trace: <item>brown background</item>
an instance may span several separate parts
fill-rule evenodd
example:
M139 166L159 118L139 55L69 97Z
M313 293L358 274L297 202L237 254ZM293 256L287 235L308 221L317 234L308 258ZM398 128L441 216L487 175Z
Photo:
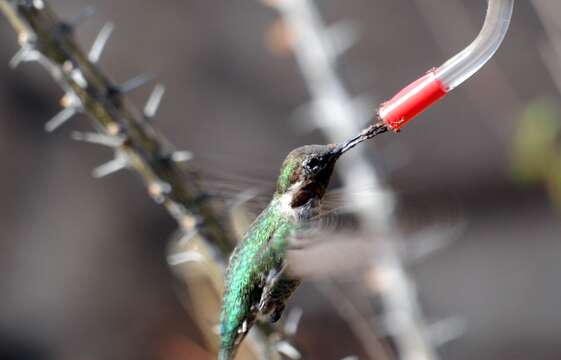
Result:
M0 20L0 78L0 344L0 359L202 359L186 339L198 339L173 290L174 283L164 262L166 243L175 226L166 213L147 198L140 183L127 172L95 182L89 175L92 167L109 159L110 151L68 140L71 129L88 129L88 121L83 117L51 136L42 132L44 122L57 112L60 91L38 65L24 65L12 72L6 64L17 49L14 35L4 18ZM439 349L443 359L560 359L561 320L559 287L561 240L558 217L541 187L519 188L509 178L509 159L513 130L522 107L534 98L546 96L558 103L559 97L539 54L539 47L545 33L528 1L518 1L511 31L493 64L398 136L387 136L371 146L372 156L385 168L388 182L398 194L405 223L429 223L461 219L467 226L455 244L410 270L417 280L425 314L433 320L455 315L466 318L467 334ZM168 88L156 125L179 147L192 150L204 171L235 183L239 175L272 184L283 156L294 146L324 141L319 132L301 134L294 123L294 110L310 98L293 58L275 56L266 47L265 34L278 15L257 1L54 0L50 2L63 17L71 17L87 4L96 5L98 13L78 30L78 37L86 47L106 19L118 25L102 59L102 66L117 83L143 72L155 73ZM353 95L370 93L375 104L427 69L440 63L473 38L484 14L485 1L391 0L318 0L326 21L353 19L361 28L360 42L343 58L339 69ZM304 304L303 347L313 358L338 359L358 351L339 320L330 320L327 302L308 286L300 291L295 302ZM451 17L449 7L459 3L465 8L462 20ZM132 94L133 101L142 105L149 91L148 87ZM423 15L432 14L434 29Z

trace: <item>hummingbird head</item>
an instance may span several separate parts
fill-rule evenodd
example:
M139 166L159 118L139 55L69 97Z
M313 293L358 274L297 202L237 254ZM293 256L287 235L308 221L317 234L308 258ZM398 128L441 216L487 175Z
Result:
M290 193L290 207L295 208L308 204L314 200L320 200L323 196L329 183L336 162L340 156L362 142L372 138L377 135L388 131L387 127L383 122L379 122L370 126L362 131L356 136L340 144L320 145L309 145L298 148L289 153L282 165L281 172L277 185L275 195L279 197Z
M296 149L289 153L282 165L281 172L276 189L276 195L280 196L290 194L291 196L290 206L293 208L299 207L307 203L311 200L319 200L324 194L330 180L336 161L342 153L337 145L308 145Z

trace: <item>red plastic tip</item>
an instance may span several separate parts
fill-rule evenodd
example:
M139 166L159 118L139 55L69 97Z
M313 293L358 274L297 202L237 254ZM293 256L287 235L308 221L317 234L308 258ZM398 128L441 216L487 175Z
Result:
M378 115L391 130L398 131L408 122L442 98L447 94L447 90L443 83L436 78L434 68L426 74L403 89L390 100L382 104L378 111Z

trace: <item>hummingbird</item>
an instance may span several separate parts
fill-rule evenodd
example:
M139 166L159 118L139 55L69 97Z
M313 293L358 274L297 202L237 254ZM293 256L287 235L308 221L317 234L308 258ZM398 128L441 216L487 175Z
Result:
M319 145L307 145L291 151L283 162L272 200L251 225L230 257L225 279L225 290L220 319L220 332L221 338L219 360L230 360L234 358L238 347L260 315L270 317L271 322L278 322L283 312L287 301L294 291L301 284L301 279L295 277L287 270L286 251L293 245L295 236L309 227L312 220L320 214L321 201L326 191L336 163L340 156L361 142L389 130L383 123L377 123L367 128L355 137L341 144Z

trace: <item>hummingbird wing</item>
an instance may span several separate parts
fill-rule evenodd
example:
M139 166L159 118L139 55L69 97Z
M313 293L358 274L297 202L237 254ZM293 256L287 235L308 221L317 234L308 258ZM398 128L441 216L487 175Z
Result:
M289 248L287 252L287 267L286 272L290 277L308 279L320 279L333 276L354 278L356 274L363 273L381 252L377 248L379 243L375 236L368 238L358 234L336 233L325 231L318 231L312 235L307 235L302 239L298 239L298 243L303 244L296 248Z

